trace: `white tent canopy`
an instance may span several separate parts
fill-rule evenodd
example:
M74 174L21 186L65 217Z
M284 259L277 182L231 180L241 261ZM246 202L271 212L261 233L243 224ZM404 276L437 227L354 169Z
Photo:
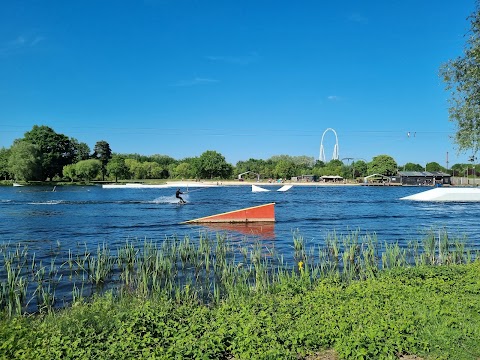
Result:
M368 179L373 178L381 178L383 180L389 180L391 179L387 176L380 174L374 174L364 177L364 181L365 183L368 182Z

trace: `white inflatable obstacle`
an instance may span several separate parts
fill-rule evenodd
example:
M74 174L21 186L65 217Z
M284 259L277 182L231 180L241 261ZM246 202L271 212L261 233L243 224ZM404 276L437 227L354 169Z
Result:
M271 190L267 189L266 189L256 185L252 185L252 192L267 192ZM283 186L276 191L284 192L290 189L293 185L285 185Z
M457 188L445 187L447 188L439 187L426 191L416 194L408 196L401 198L401 200L423 201L456 202L480 202L480 189L478 188L463 187Z
M266 192L270 191L270 190L254 185L252 185L252 192Z

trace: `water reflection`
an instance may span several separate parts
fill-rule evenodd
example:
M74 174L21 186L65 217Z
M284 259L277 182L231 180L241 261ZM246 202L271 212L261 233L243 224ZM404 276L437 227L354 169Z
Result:
M239 233L248 237L256 237L264 239L275 239L275 223L205 223L200 226L210 231L225 232L223 231Z

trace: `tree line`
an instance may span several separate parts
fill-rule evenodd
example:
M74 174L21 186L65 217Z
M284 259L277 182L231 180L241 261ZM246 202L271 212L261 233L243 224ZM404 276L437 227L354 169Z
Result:
M411 162L399 167L390 155L377 155L369 163L362 159L346 163L340 160L332 160L328 162L316 161L313 157L303 156L277 155L265 160L252 158L245 161L238 161L235 166L227 162L222 154L212 150L206 151L199 156L177 160L167 155L147 155L114 153L106 140L97 141L92 152L87 144L65 135L56 133L51 127L34 125L31 130L26 132L23 138L16 139L10 148L0 148L0 175L4 180L27 181L83 181L102 180L115 181L127 179L236 179L240 173L244 178L281 179L289 179L294 176L313 175L319 177L327 175L336 175L348 179L356 179L372 174L395 175L399 170L408 171L448 171L436 162L427 163L425 167ZM459 175L468 175L475 171L470 164L454 164L450 170Z

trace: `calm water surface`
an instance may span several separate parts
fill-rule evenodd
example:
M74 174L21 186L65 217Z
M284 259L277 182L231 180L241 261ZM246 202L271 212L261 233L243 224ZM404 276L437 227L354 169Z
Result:
M231 186L208 188L192 188L184 198L189 202L184 206L177 205L174 195L175 189L104 189L98 186L59 186L54 193L51 187L0 187L0 243L26 244L42 257L47 257L52 245L71 249L81 244L94 249L98 244L107 243L114 249L125 244L126 239L162 241L167 237L189 235L194 237L202 231L217 231L195 225L180 225L183 221L265 203L275 202L276 224L262 228L264 237L273 242L280 252L287 253L292 251L292 232L298 231L309 244L322 244L328 232L346 233L357 229L364 233L376 233L381 242L397 242L402 246L415 239L421 240L429 229L445 229L453 235L466 235L474 249L480 249L480 203L442 203L402 201L401 197L428 190L430 188L412 187L314 186L295 186L287 192L276 191L253 193L250 186ZM248 233L258 233L258 228L241 228L228 227L220 230L229 232L233 237ZM269 186L268 189L276 190L280 186Z

